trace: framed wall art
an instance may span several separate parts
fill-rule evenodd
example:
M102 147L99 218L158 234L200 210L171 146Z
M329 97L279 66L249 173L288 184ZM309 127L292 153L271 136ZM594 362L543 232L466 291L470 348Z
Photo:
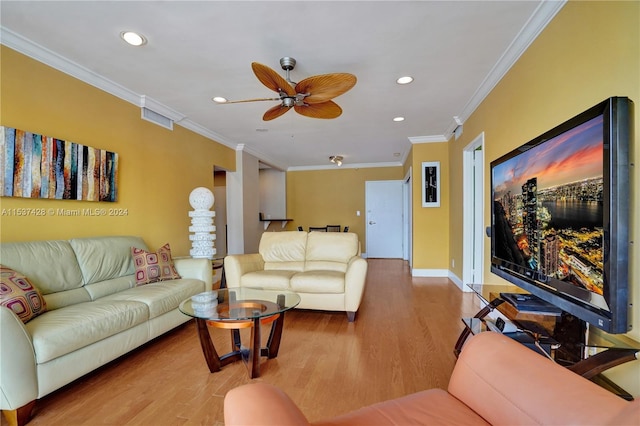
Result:
M422 207L440 207L440 162L422 162Z
M117 197L118 154L113 152L90 147L72 142L8 127L0 126L0 196L12 197L104 201L115 202Z

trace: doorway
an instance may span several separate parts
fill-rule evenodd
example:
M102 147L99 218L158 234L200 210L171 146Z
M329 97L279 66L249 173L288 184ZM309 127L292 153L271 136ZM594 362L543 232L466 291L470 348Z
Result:
M365 181L365 203L366 213L365 217L366 233L366 256L373 258L403 258L403 218L404 202L403 197L404 183L401 179L391 181Z
M214 224L216 227L216 238L215 242L216 254L215 258L222 258L226 256L228 252L227 239L227 191L226 186L227 180L226 171L217 167L214 167L214 186L213 191L215 199L214 208L215 213Z
M463 268L462 291L472 291L466 284L483 283L484 265L484 164L484 133L482 133L463 149Z

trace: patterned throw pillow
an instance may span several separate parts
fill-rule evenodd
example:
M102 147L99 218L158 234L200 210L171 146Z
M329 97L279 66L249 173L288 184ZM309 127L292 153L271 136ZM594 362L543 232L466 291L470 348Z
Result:
M171 254L170 245L167 243L156 252L148 252L144 250L132 247L132 255L134 260L136 285L138 286L155 282L182 278L175 269Z
M25 323L46 311L46 304L38 289L22 274L0 264L0 306L4 306L12 310Z

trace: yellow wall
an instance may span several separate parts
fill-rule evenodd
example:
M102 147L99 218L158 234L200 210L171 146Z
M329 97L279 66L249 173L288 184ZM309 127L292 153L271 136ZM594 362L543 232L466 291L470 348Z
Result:
M295 219L287 225L287 230L295 230L300 225L306 230L311 226L324 226L330 224L337 224L350 227L350 231L358 234L363 252L366 246L365 233L365 182L380 180L400 180L404 178L402 166L396 167L362 168L344 168L328 170L295 171L287 172L286 190L287 194L287 217ZM355 215L357 211L361 212L360 216Z
M153 250L169 241L175 256L187 256L190 246L188 227L189 194L196 187L203 186L213 189L213 165L217 164L228 170L235 170L235 151L176 125L172 132L140 118L140 108L20 54L2 45L1 56L1 99L0 122L3 126L12 127L119 153L118 199L116 203L1 197L0 241L17 241L41 240L104 235L140 235ZM121 216L82 216L64 217L57 214L47 214L43 217L18 217L12 215L13 209L79 210L86 209L121 209L127 213Z
M450 211L449 156L448 143L428 143L413 145L412 166L412 180L413 204L412 208L413 224L413 269L436 269L445 270L449 269L448 259L449 255L449 215ZM429 162L440 161L440 207L422 207L422 165L424 161Z
M464 124L464 133L460 140L449 142L451 197L449 236L451 258L462 260L462 149L481 133L485 132L485 224L490 224L489 181L489 162L605 99L611 96L627 96L635 102L635 145L634 164L640 164L640 54L640 2L591 2L569 1L479 107ZM630 257L630 284L633 295L633 331L627 335L640 342L640 249L631 250ZM615 380L636 396L640 395L640 361L620 367L623 371ZM639 174L636 169L632 174L631 220L632 240L640 242ZM485 246L485 282L501 283L505 282L489 272L490 244L487 238ZM456 268L451 269L458 277L462 277L462 262L456 262ZM414 163L421 159L414 151ZM595 333L598 339L603 333Z

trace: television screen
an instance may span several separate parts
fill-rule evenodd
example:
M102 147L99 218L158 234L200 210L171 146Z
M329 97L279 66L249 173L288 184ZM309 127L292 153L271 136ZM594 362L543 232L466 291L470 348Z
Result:
M628 149L630 141L631 103L627 98L610 98L491 163L492 215L492 271L566 311L609 332L628 332L628 285L627 281L628 225Z

